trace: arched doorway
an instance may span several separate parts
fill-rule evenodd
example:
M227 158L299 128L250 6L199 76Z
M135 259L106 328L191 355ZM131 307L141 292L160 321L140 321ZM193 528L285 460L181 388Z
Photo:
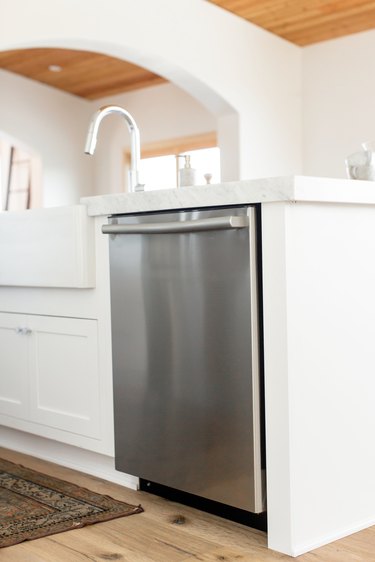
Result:
M124 185L122 172L124 148L128 141L121 122L113 121L104 127L104 139L93 162L82 159L81 145L77 144L78 134L71 140L69 132L74 127L81 138L81 144L88 125L89 115L101 105L111 103L124 106L140 118L143 142L155 144L155 140L164 143L177 137L192 138L192 150L197 137L214 133L218 145L224 143L223 158L223 179L237 179L233 172L233 158L229 158L226 148L236 143L227 143L232 131L221 124L221 115L216 115L203 104L177 86L172 84L165 79L122 60L97 53L67 49L34 47L0 52L0 67L7 71L7 75L2 78L1 105L6 111L8 118L1 118L6 133L23 138L25 142L41 153L44 166L44 206L54 206L78 202L80 196L123 191ZM128 75L134 77L136 91L120 93L122 89L130 90ZM69 191L64 188L63 182L70 182L73 177L77 186ZM217 100L214 105L226 107L224 102ZM22 115L21 119L10 119L12 115ZM121 64L125 66L125 76L121 74ZM112 91L114 96L99 97ZM71 148L74 141L76 145L74 156ZM94 169L91 176L87 167ZM18 96L13 96L15 89L19 92ZM230 113L224 116L227 123ZM87 103L83 108L82 99ZM204 183L203 177L199 183Z

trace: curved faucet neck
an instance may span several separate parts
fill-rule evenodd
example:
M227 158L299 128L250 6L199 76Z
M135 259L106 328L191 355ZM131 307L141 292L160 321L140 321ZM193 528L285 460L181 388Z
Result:
M130 134L131 146L130 144L131 160L129 174L129 191L132 192L142 190L144 186L139 183L140 148L140 137L139 130L134 119L129 112L120 106L112 105L108 105L102 107L95 112L91 120L85 146L85 153L93 155L95 151L97 140L98 130L103 119L108 115L112 113L120 114L125 118Z

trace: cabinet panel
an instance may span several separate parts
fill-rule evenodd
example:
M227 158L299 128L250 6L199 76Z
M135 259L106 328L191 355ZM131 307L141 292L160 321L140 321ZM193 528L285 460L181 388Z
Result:
M97 335L97 322L93 320L34 316L29 320L33 341L31 363L30 419L35 422L91 437L98 437L100 428L99 419L99 389Z
M29 401L29 368L30 346L30 336L24 328L27 326L26 316L10 314L0 313L0 342L1 364L0 373L0 412L7 415L22 418L27 418L29 411L28 403Z
M97 320L31 315L24 315L16 313L0 313L0 417L2 424L70 443L81 445L88 444L96 448L102 437L97 326Z

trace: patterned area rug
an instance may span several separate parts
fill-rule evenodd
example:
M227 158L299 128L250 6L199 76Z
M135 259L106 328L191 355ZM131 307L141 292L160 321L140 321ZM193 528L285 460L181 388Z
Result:
M95 523L142 512L141 506L136 507L116 500L108 496L101 495L78 486L43 474L13 463L0 459L0 548L16 544L26 540L30 540Z

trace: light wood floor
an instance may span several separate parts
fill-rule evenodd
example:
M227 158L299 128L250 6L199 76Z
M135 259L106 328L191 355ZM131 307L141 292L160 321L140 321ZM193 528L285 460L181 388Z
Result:
M163 499L144 492L136 492L112 483L21 454L0 448L1 457L68 481L133 504L143 504L144 513L101 523L5 548L0 549L0 562L101 562L105 561L140 562L269 562L292 561L290 557L267 550L265 534L238 524ZM375 527L366 530L299 557L297 562L375 562Z

